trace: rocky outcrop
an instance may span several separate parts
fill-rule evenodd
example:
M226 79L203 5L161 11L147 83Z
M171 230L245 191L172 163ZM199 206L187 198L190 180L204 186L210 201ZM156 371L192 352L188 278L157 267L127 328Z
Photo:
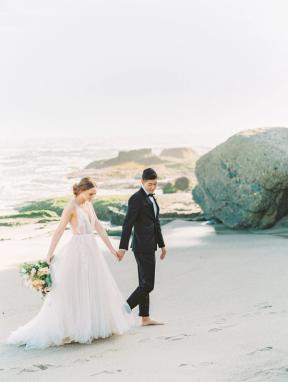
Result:
M164 163L165 161L154 154L151 149L138 149L140 150L120 151L117 157L106 160L101 160L95 161L87 165L85 169L99 169L108 167L113 166L117 166L132 162L142 165L152 165Z
M191 148L185 147L181 147L183 148L170 148L162 150L160 157L165 157L177 159L191 159L191 158L195 159L199 157L199 155L196 151Z
M262 128L252 130L243 131L233 136L200 158L196 164L196 176L199 184L193 189L193 198L201 207L207 219L218 219L230 228L267 228L273 226L277 221L288 213L288 128Z

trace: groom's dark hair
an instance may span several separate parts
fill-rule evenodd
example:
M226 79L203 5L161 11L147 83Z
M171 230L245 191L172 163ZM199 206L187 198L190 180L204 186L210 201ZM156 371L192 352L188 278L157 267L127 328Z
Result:
M146 168L148 169L144 169L142 176L142 178L144 181L149 180L153 180L157 179L157 173L151 168Z

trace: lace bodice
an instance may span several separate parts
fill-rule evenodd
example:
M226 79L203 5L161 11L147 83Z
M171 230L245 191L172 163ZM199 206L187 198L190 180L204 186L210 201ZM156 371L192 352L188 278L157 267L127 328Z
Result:
M94 208L91 202L84 202L83 207L78 204L76 200L72 201L74 207L75 207L77 219L77 223L76 232L74 226L73 228L71 224L73 234L90 234L94 232L94 231L96 216L94 209Z

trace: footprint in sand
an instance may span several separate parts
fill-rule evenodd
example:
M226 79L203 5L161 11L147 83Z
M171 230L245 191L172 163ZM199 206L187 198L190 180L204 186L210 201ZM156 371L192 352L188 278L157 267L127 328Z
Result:
M194 364L182 363L177 366L179 367L190 367L194 368L197 366Z
M200 362L199 365L200 366L211 366L215 363L213 362L209 361L211 362L207 361L202 361L204 362Z
M267 302L263 301L265 302L260 302L254 305L254 308L256 308L256 312L254 309L241 315L241 317L246 318L253 317L253 316L261 314L265 311L269 312L269 314L274 314L277 312L273 311L269 311L272 307L273 308L272 304L266 301Z
M266 302L262 302L255 305L255 307L259 309L269 309L273 307L270 303Z
M272 346L268 346L263 348L257 349L254 351L247 354L249 355L254 355L256 353L260 352L264 352L273 350L273 347Z
M77 359L74 361L72 362L75 363L83 363L90 362L90 359L85 358L87 359L81 358L83 359Z
M183 363L179 364L178 367L192 367L194 368L198 366L203 367L210 366L214 365L214 362L208 361L204 361L202 362L201 362L197 365L193 364Z
M54 367L54 365L48 364L39 364L35 365L32 365L35 367L40 369L41 370L46 370L50 367Z
M159 339L160 339L168 341L175 341L182 340L186 338L191 336L191 334L188 334L185 333L181 334L173 336L161 336L156 338Z
M35 372L39 370L31 369L25 368L19 371L19 375L20 373L29 372Z
M224 330L221 328L219 328L215 327L217 328L212 328L207 331L209 332L218 332Z
M225 329L231 328L236 326L236 324L228 324L230 325L226 324L228 325L223 325L220 327L215 327L208 330L209 333L216 333L221 331Z
M30 372L37 372L41 370L43 371L46 370L51 367L57 367L55 368L62 367L61 365L43 364L34 364L33 367L35 368L25 368L20 370L19 373ZM18 369L20 368L12 368L9 370L13 370Z
M154 338L148 337L143 338L139 340L138 339L138 343L144 343L152 341L156 339L158 340L173 341L183 340L184 338L189 337L192 335L190 334L182 333L182 334L171 336L159 336Z
M118 369L116 370L105 370L95 373L94 373L89 376L95 376L105 374L114 374L121 373L122 371L122 369Z
M276 314L281 313L279 314L283 313L285 314L288 312L285 310L281 310L277 311L273 310L272 311L269 309L273 308L273 305L269 304L271 303L266 302L262 302L260 303L255 305L256 308L260 310L265 310L269 311L269 314Z
M277 377L277 382L279 379L278 377L285 377L285 379L281 378L281 381L287 380L288 367L286 366L282 366L284 367L272 368L267 367L264 369L255 371L245 378L245 381L251 380L257 377L257 381L259 381L258 377L260 377L262 382L265 378L265 381L268 381L267 377L268 379L269 377L269 382L273 377L273 381L276 380L274 377Z
M214 320L214 324L218 326L213 327L208 330L209 333L216 333L229 328L234 327L237 325L234 323L229 323L228 319L225 317L219 317L215 322ZM234 316L235 314L230 312L230 313L226 314L229 316Z

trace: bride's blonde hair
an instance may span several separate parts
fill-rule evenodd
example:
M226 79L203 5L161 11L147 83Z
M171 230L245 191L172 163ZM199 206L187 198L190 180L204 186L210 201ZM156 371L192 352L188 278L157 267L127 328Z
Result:
M73 192L75 196L77 196L83 191L85 191L94 187L96 187L96 183L94 179L90 177L85 177L81 179L79 183L75 183L73 186Z

